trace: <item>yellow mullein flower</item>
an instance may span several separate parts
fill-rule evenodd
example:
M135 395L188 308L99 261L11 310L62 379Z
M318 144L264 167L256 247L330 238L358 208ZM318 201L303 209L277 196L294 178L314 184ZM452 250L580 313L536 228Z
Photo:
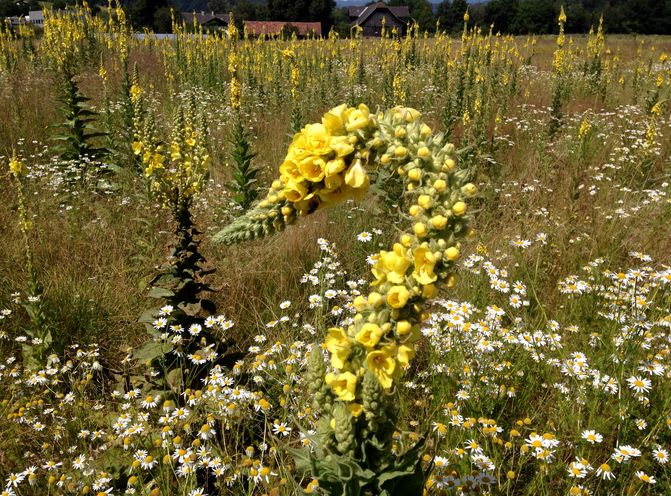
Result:
M320 156L309 156L298 163L298 170L302 177L311 182L319 182L324 178L325 174L326 163Z
M373 351L367 354L366 363L368 368L377 378L384 389L389 389L393 383L393 375L396 368L396 361L384 349Z
M288 181L283 191L286 199L291 202L295 203L305 198L308 192L307 188L302 182L297 182L292 179Z
M132 148L133 153L136 155L140 155L143 147L142 142L138 141L134 141L131 146Z
M301 142L307 152L314 155L327 155L332 151L330 147L330 135L324 125L320 123L315 124L308 124L301 133L305 139Z
M356 160L353 165L351 165L345 174L345 183L349 186L356 189L366 189L369 183L369 178L360 160Z
M398 321L396 325L396 329L399 336L404 336L408 334L412 331L412 324L406 320L402 320L404 321Z
M344 372L337 375L330 373L325 376L325 382L332 390L340 400L349 402L355 399L355 395L357 379L353 373L349 372Z
M465 202L459 201L454 204L452 208L452 212L457 216L461 216L462 215L466 212L467 208L467 206Z
M380 281L388 281L394 284L400 284L404 282L405 278L405 273L411 264L406 255L407 251L405 247L399 243L395 243L391 252L382 251L379 256L372 270L375 277Z
M12 157L9 162L9 168L11 173L17 178L25 173L25 167L23 163L15 157Z
M353 417L358 417L363 411L363 407L364 406L359 403L350 403L348 406L350 413Z
M331 160L326 163L325 171L325 175L327 179L334 176L339 173L343 171L346 167L345 161L341 158L336 158Z
M142 88L138 85L137 84L133 84L130 89L130 94L132 102L133 101L137 101L137 99L141 96L143 92Z
M345 133L345 129L346 117L345 113L347 109L347 104L342 104L328 111L322 118L322 123L331 135L341 135Z
M330 175L326 174L324 181L324 188L319 193L320 198L325 201L330 199L330 194L339 188L343 187L344 181L343 176L336 174ZM328 170L328 163L327 168Z
M413 278L419 283L423 285L431 284L437 280L437 276L434 272L435 265L437 260L435 256L431 251L428 246L420 246L413 251L414 267Z
M408 367L410 361L415 355L415 351L413 347L406 345L401 345L398 347L396 359L399 364L404 368Z
M287 157L284 162L280 166L280 181L286 184L287 183L292 180L300 183L303 179L299 170L297 163L293 158Z
M387 294L387 302L389 306L396 309L403 308L406 304L408 300L410 295L408 290L405 286L397 285L390 288Z
M355 339L367 348L373 348L379 341L384 331L377 325L372 323L365 323L357 334Z
M335 152L338 157L344 157L351 154L354 150L353 145L349 143L346 136L332 136L330 146Z
M349 115L347 120L346 129L349 133L366 127L370 124L370 112L368 107L364 104L360 104L358 108L352 111Z
M328 335L325 341L326 347L331 354L331 362L334 368L341 369L344 367L344 362L347 358L350 352L351 342L342 328L332 328L328 330Z

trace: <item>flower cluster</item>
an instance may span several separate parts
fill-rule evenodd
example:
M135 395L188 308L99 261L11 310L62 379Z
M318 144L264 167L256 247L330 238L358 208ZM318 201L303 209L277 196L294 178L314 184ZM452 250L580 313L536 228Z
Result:
M401 377L415 354L414 342L418 339L424 301L436 296L441 282L453 287L457 280L452 268L459 255L458 238L468 233L465 197L474 194L476 187L469 183L463 186L465 173L457 170L452 145L442 146L440 141L432 137L430 128L419 121L419 113L411 109L396 108L385 114L379 121L379 134L375 138L383 143L378 149L377 159L381 165L394 167L406 180L406 195L412 198L412 204L405 215L412 226L389 251L382 251L374 256L372 291L365 297L360 295L354 302L357 313L353 324L345 328L331 328L325 344L330 353L331 364L335 371L327 375L326 382L338 399L347 403L351 412L357 417L362 411L363 376L369 371L386 391Z
M194 195L201 191L207 179L210 157L207 147L207 128L201 120L193 104L189 104L176 113L173 125L171 142L167 147L156 139L153 131L152 120L148 118L143 132L138 132L133 147L134 153L141 157L150 190L166 207L183 208L190 203ZM131 97L134 103L141 101L142 89L134 84L131 88Z
M280 184L275 183L274 187L280 188L279 196L287 199L291 203L283 211L286 217L292 214L292 208L303 214L311 212L323 204L337 203L359 191L365 191L370 181L364 167L370 156L370 150L361 144L367 144L375 125L368 108L362 104L357 108L349 107L343 104L327 112L322 119L322 123L309 124L294 136L285 159L280 168Z

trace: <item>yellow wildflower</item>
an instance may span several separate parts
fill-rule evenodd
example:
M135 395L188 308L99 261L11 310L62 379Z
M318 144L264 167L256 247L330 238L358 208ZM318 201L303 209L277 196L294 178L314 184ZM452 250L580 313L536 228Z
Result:
M350 372L344 372L337 375L330 373L325 376L325 381L331 388L341 401L350 401L354 400L357 380L356 376Z
M378 325L371 323L365 323L362 327L356 336L356 340L367 348L373 348L379 341L383 333L382 329Z
M393 375L396 368L396 361L383 349L368 353L366 360L367 367L377 378L383 388L388 389L393 385Z
M17 178L21 176L25 173L25 167L23 163L15 157L12 157L9 162L9 168L11 173Z
M387 302L389 306L396 309L403 308L406 304L409 298L409 291L405 286L397 285L391 287L387 295Z
M341 369L344 367L344 362L349 354L351 345L352 344L342 328L331 328L325 341L326 347L331 354L331 363L334 368Z

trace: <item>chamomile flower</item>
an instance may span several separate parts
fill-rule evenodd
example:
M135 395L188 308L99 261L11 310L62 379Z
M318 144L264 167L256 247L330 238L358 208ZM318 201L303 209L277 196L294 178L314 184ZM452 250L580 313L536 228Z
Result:
M638 376L633 376L629 378L628 377L627 382L629 386L635 393L642 394L649 392L651 389L652 384L650 380L646 378Z
M662 448L657 448L652 451L653 459L658 463L662 465L664 465L668 463L669 459L669 454L667 450Z
M599 433L593 430L586 430L582 432L581 437L590 444L601 443L603 439L603 436Z
M361 242L368 242L372 240L372 234L366 231L365 231L357 235L357 240Z

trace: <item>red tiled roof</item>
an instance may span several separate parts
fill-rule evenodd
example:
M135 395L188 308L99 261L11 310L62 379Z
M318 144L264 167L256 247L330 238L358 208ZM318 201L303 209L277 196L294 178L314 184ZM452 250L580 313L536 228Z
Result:
M313 31L316 35L322 35L321 22L295 22L273 21L243 21L248 34L253 35L260 35L264 34L269 35L280 33L285 26L294 27L298 30L299 35L304 36Z

